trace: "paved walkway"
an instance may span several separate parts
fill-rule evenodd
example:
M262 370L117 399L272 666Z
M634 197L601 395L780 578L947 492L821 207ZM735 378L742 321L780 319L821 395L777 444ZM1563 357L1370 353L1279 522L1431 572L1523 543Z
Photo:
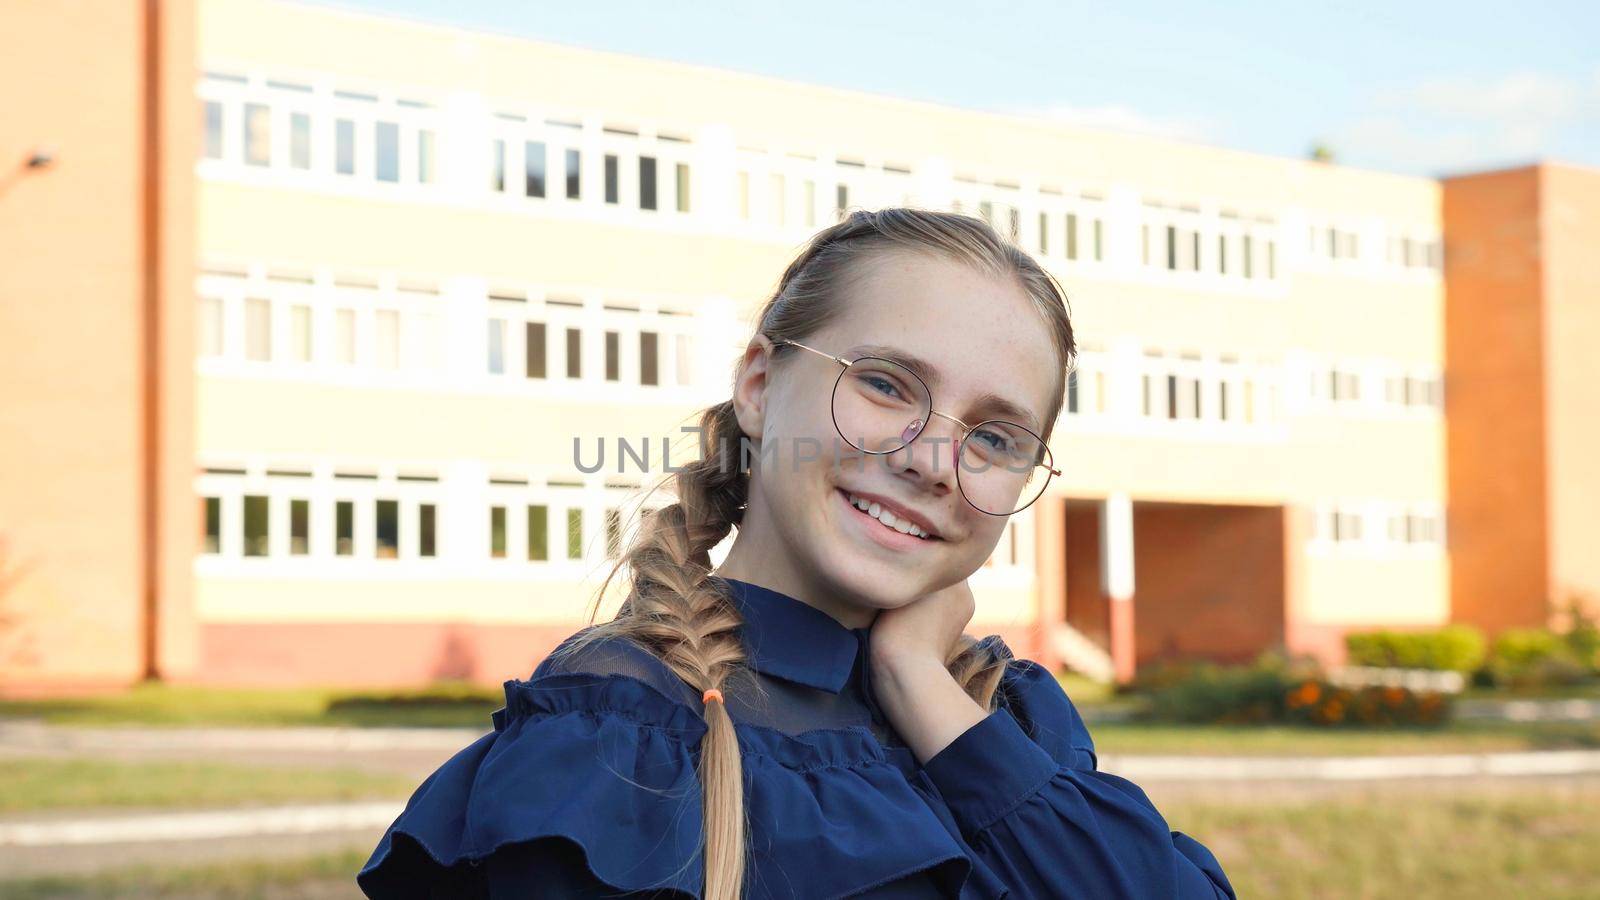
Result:
M1462 700L1457 703L1455 714L1457 719L1499 720L1520 722L1535 721L1589 721L1600 720L1600 699L1575 698L1562 700L1502 700L1474 699Z

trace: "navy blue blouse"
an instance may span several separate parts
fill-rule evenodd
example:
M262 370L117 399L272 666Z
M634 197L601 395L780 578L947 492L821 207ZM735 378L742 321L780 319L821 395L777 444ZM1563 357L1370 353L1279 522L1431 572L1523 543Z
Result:
M750 898L919 897L984 898L1234 898L1234 891L1212 852L1168 825L1140 788L1126 779L1098 771L1094 745L1076 709L1052 674L1031 660L1012 659L1002 679L998 708L922 765L889 726L872 693L868 651L871 628L851 628L795 598L754 584L714 576L743 613L749 672L724 687L741 749L749 830L746 894ZM704 725L700 696L652 654L626 640L603 640L557 662L547 657L527 680L506 681L506 705L492 714L493 729L444 763L419 786L356 877L370 898L485 897L702 897L701 802L696 767ZM984 639L1006 658L1012 655L997 634Z

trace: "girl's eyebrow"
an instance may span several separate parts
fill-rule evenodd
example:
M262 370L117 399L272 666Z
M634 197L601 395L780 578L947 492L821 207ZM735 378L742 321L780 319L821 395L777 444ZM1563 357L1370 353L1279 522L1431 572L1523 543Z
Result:
M923 379L932 391L941 384L939 369L931 363L905 350L888 345L864 344L850 348L844 355L848 359L870 356L885 358L904 366ZM1037 431L1040 426L1034 414L1023 406L993 392L989 392L978 397L977 408L993 410L999 418L1012 420Z

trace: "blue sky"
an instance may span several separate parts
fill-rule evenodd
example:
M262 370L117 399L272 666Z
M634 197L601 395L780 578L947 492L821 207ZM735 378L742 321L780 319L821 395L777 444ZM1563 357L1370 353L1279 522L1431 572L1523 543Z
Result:
M854 2L766 3L701 0L689 3L635 2L544 3L533 0L317 0L327 6L389 13L410 18L972 108L1053 117L1085 125L1158 134L1218 146L1286 156L1302 156L1315 141L1326 141L1343 164L1410 174L1439 176L1547 159L1600 167L1600 2L1486 3L1101 2Z

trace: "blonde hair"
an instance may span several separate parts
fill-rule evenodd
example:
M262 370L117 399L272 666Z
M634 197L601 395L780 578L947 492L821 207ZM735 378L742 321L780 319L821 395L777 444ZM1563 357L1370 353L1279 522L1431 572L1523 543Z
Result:
M696 691L721 690L746 661L738 630L743 621L734 603L713 580L709 553L742 521L750 475L741 460L741 432L731 399L701 411L700 419L702 458L668 475L676 502L649 513L604 582L600 596L624 566L631 570L631 590L614 620L587 628L556 652L566 655L597 640L621 638L648 649ZM901 207L871 211L855 210L838 223L818 232L788 267L758 316L759 331L775 340L801 340L825 326L841 309L849 285L867 257L893 249L930 253L970 265L987 274L1015 280L1031 298L1052 336L1062 365L1044 435L1047 440L1064 398L1067 374L1075 362L1076 348L1065 293L1055 278L981 219L960 214ZM707 729L700 746L705 898L739 898L745 878L747 833L740 752L733 721L723 702L707 702L703 708ZM1008 660L999 658L992 644L962 634L945 666L973 700L990 710Z

